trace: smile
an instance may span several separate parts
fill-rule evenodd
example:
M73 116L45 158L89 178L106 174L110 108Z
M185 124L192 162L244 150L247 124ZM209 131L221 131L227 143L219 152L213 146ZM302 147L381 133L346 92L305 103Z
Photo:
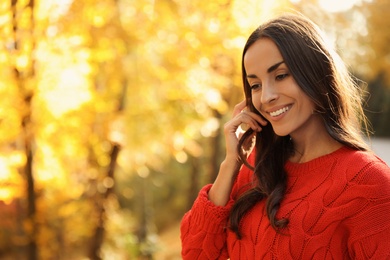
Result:
M279 116L280 115L288 111L289 109L289 108L287 105L286 107L279 109L273 112L269 112L269 114L273 117Z

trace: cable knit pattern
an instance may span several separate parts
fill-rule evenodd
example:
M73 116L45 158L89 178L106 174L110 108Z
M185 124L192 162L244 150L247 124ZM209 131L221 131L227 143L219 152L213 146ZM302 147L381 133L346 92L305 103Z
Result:
M236 197L251 186L253 173L245 167L241 170L234 185L229 203L224 207L217 207L208 200L208 192L211 185L205 186L201 191L191 210L183 218L181 226L182 252L183 259L229 259L233 260L258 259L390 259L390 168L382 161L370 153L354 151L344 147L332 153L302 164L287 162L285 168L288 173L288 188L277 215L278 218L289 218L289 225L278 233L272 228L265 212L265 202L261 201L247 213L241 222L242 240L237 240L236 235L227 229L229 213ZM253 154L249 159L253 161Z

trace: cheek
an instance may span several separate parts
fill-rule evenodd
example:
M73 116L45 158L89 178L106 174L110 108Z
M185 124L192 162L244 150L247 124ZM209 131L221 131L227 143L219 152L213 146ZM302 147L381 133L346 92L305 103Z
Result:
M303 93L301 93L301 98L302 110L307 112L308 113L313 113L313 112L315 109L315 104L308 96Z

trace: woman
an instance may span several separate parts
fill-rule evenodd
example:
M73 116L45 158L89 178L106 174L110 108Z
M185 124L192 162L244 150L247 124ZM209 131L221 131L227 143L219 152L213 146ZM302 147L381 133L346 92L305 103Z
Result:
M225 124L226 154L214 183L206 186L201 190L191 210L184 217L181 225L182 259L390 259L390 168L370 151L363 139L360 128L364 118L361 102L362 98L354 81L337 55L326 43L318 27L303 16L284 15L266 23L253 32L247 42L243 52L242 67L244 88L246 100L236 106L231 120ZM237 130L243 123L249 128L241 138L237 138ZM254 141L254 149L246 159L247 149Z

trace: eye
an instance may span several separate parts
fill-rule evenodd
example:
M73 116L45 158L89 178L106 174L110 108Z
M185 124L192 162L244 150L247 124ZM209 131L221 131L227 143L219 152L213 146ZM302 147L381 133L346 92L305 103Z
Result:
M276 76L276 80L280 81L287 77L288 76L290 75L286 73L287 74L281 74Z
M255 84L250 87L251 91L255 91L256 90L261 89L262 85L261 87L261 84Z

